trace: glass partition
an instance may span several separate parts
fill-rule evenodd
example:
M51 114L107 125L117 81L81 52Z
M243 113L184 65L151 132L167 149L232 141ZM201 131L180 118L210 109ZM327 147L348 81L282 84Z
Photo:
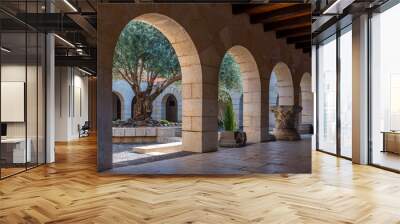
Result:
M30 32L27 35L27 59L26 90L27 94L26 103L27 125L27 150L30 158L27 162L27 167L29 168L33 167L37 164L37 160L38 152L37 154L38 142L37 136L38 132L37 126L38 118L37 102L38 94L37 96L38 86L38 48L37 49L38 41L38 33Z
M2 33L1 38L2 55L1 60L1 122L2 126L1 149L1 159L2 163L1 170L2 177L9 176L22 171L26 170L26 161L30 162L30 151L25 149L30 147L26 140L27 129L26 120L26 80L27 72L26 59L27 61L26 34L24 31L19 33Z
M318 50L318 149L327 152L336 154L336 136L337 131L336 118L336 97L337 93L336 86L337 78L336 65L336 36L333 36L325 42L320 44Z
M0 64L0 88L1 92L0 103L1 138L0 151L0 177L1 179L18 173L45 163L45 60L46 56L45 49L45 35L39 32L33 28L15 19L12 15L14 13L6 14L0 11L0 45L1 49ZM28 1L19 1L17 5L10 3L6 4L2 2L0 7L7 7L7 9L14 9L20 12L25 12L36 13L43 9L44 1L26 2ZM7 24L2 22L7 20Z
M352 37L351 26L350 26L343 31L340 37L340 102L340 155L349 158L353 157L352 156Z

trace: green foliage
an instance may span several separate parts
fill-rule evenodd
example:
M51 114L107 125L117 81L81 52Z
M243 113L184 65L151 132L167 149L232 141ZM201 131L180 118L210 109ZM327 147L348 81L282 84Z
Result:
M115 48L113 66L113 78L121 78L120 71L125 71L132 76L132 79L136 79L140 78L145 79L145 77L136 77L141 75L141 68L148 73L156 74L157 77L170 78L180 73L180 68L178 59L172 46L163 34L151 25L137 21L132 21L126 25L120 36Z
M160 124L164 125L168 125L171 123L167 120L162 120L164 119L160 120Z
M242 92L242 85L241 74L239 64L238 65L231 54L227 53L224 57L222 62L221 65L219 73L219 82L218 101L224 103L226 103L230 101L229 91L237 91Z
M131 87L137 98L135 105L135 109L133 117L134 120L146 120L151 119L151 115L153 108L152 103L168 86L177 81L181 80L181 73L178 59L172 46L164 35L151 25L142 22L134 21L130 21L121 33L115 48L112 73L114 79L124 79Z
M225 132L226 131L234 131L236 128L235 114L234 114L232 102L231 102L226 105L223 121L224 125Z

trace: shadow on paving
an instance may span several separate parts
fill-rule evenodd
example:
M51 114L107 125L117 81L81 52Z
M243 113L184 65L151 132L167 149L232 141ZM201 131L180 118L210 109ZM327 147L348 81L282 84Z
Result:
M158 161L171 159L178 158L195 154L197 154L198 153L182 151L180 152L178 152L161 155L153 156L142 158L137 159L133 160L124 161L113 163L113 166L114 168L127 166L132 165L137 165L154 162Z

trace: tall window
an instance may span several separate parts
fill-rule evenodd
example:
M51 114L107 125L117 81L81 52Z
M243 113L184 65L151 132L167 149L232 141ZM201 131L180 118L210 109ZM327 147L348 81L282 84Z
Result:
M318 50L318 149L332 153L336 153L336 114L336 77L337 76L336 69L336 40L334 36L324 43L320 44Z
M398 23L400 20L400 3L384 12L373 16L371 20L372 37L371 60L371 65L372 69L371 76L371 96L370 100L371 108L370 114L371 124L370 129L372 144L372 163L393 169L400 170L400 102L399 98L400 94L400 63L399 59L400 45L400 33L398 27Z
M352 37L351 26L350 26L343 31L340 37L340 102L340 151L341 155L350 158L352 157Z

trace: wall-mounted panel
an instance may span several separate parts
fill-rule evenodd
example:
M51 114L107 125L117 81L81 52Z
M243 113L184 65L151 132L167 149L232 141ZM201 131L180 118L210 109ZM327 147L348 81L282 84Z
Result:
M24 122L24 112L25 90L25 82L1 82L1 108L3 108L1 111L1 122Z

